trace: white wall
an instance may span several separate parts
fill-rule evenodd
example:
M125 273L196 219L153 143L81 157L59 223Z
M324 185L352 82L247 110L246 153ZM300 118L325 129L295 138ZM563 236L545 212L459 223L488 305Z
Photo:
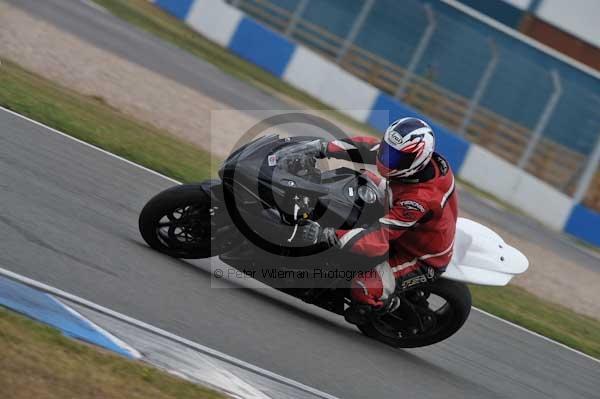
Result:
M186 22L197 31L224 47L228 47L232 37L236 30L240 21L243 17L243 13L237 9L225 3L221 0L196 0L189 11Z
M571 198L537 178L528 174L490 152L478 146L471 144L460 173L460 177L466 181L506 202L524 213L532 216L548 226L558 230L562 229L568 219L572 206Z
M504 199L508 198L507 194L513 191L518 182L520 175L520 170L515 166L500 158L489 151L477 145L471 145L468 152L460 172L460 177L466 181L495 196Z
M543 0L537 9L536 15L548 22L566 31L571 33L600 48L600 0Z
M522 10L527 10L530 6L533 0L504 0L505 2L510 4Z
M379 92L376 88L345 71L332 62L299 45L295 51L282 78L289 83L303 90L327 104L363 122L367 120L371 112L372 107Z
M570 214L572 207L572 199L548 184L535 177L524 172L522 172L518 183L511 193L510 199L510 203L527 214L534 217L553 229L562 230Z

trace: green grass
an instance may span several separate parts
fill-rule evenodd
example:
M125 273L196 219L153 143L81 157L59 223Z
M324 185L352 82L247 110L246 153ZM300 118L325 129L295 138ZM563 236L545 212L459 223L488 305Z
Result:
M168 398L191 399L225 399L226 396L198 385L180 379L138 361L133 361L65 337L58 331L0 307L0 390L2 398L21 399L39 398L52 399L75 398L82 399L91 398L122 399L164 399Z
M202 180L211 174L211 162L209 154L144 123L138 122L110 107L101 99L86 97L24 70L11 62L4 61L0 69L0 105L20 113L145 166L180 180L189 182ZM562 307L542 300L516 287L491 288L485 287L473 287L475 305L485 310L594 356L600 357L600 322L574 313Z
M498 287L470 286L473 297L474 306L545 336L600 359L600 321L576 313L562 306L548 302L516 286Z
M597 255L600 255L600 247L597 246L593 244L587 242L573 235L569 234L568 236L572 239L574 243L587 250L593 252Z
M359 129L364 133L380 135L375 129L357 121L335 110L328 105L311 96L305 92L294 87L253 64L248 62L226 50L188 27L179 20L153 5L146 0L93 0L116 16L183 49L200 58L214 65L226 73L247 82L269 94L300 103L310 109L319 110L342 123Z
M149 125L132 119L107 105L101 98L87 97L51 82L27 71L7 60L3 60L0 69L0 105L20 113L73 136L177 179L189 182L203 180L210 175L212 164L210 154Z

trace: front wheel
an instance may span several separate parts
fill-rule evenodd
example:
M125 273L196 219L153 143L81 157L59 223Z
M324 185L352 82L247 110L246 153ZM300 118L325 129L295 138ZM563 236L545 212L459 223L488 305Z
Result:
M394 347L409 348L427 346L443 341L455 333L463 326L469 315L471 307L471 295L469 289L464 283L449 280L441 278L428 286L407 292L402 301L400 308L393 312L370 320L369 323L357 326L364 334Z
M148 245L158 251L174 257L187 259L206 258L217 255L225 251L230 244L222 230L228 226L216 226L215 221L215 213L219 211L217 206L211 203L211 197L202 185L179 185L166 190L158 194L147 203L141 212L139 218L139 229L142 236Z

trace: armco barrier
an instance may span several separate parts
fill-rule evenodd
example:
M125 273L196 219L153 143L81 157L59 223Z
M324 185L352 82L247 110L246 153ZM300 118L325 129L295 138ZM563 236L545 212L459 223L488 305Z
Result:
M361 111L343 111L360 121L365 122L382 132L389 122L397 117L412 116L421 117L431 123L436 133L438 148L449 160L457 175L508 202L512 205L556 230L563 230L593 244L600 245L600 215L578 204L574 204L570 198L545 183L462 138L420 114L406 105L373 87L308 49L294 43L284 36L265 27L222 0L154 0L155 4L175 16L187 22L192 28L241 57L257 65L332 107L342 110L365 110Z

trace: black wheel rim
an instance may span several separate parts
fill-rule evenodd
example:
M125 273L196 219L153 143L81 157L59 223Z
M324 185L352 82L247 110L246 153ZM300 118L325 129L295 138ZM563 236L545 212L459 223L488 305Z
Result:
M210 208L196 205L184 205L168 211L159 219L156 225L156 235L160 242L166 247L170 249L187 249L210 245L211 238Z

